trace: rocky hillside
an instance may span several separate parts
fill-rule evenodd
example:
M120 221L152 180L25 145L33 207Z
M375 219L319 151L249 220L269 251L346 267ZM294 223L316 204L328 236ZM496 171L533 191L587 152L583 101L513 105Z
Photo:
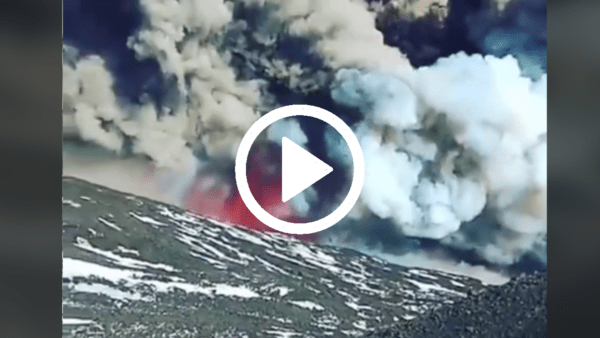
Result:
M524 275L514 279L501 286L492 286L479 292L470 292L469 296L456 302L428 312L414 319L369 333L365 337L376 338L512 338L542 338L547 336L547 278L546 274L537 273L533 275Z
M362 336L375 328L406 322L428 310L461 300L469 293L482 289L482 283L471 278L433 271L397 266L354 251L308 243L277 234L257 233L197 217L175 207L119 192L72 178L63 178L63 315L64 337L249 337L331 337Z

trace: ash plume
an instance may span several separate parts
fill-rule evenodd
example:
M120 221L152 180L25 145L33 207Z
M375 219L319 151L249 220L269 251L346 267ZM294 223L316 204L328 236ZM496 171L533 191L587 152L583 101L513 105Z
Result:
M546 100L545 35L522 25L514 29L545 43L536 49L498 48L517 14L540 8L514 0L499 12L495 4L468 10L470 33L462 38L467 51L441 43L457 32L445 25L455 21L456 12L469 7L461 2L414 1L302 0L175 1L141 0L136 7L143 20L123 38L118 53L79 47L78 40L65 38L63 69L63 124L65 133L112 151L111 167L131 156L154 170L147 179L173 203L220 220L261 230L269 229L250 215L236 190L233 175L234 158L242 136L260 116L275 108L290 104L310 104L329 110L346 121L359 139L365 156L366 174L362 195L354 210L339 224L319 235L318 241L357 247L384 255L427 258L433 244L444 253L435 258L459 265L464 252L474 253L469 263L501 270L529 256L546 265ZM342 179L350 180L352 163L335 131L304 121L291 120L270 127L251 154L253 184L277 188L280 177L276 154L281 151L279 143L283 134L312 151L321 152L339 167ZM259 203L279 212L281 217L298 220L314 218L343 199L341 190L313 187L283 206L276 195L266 194ZM129 64L154 64L153 80L161 90L127 90L113 58L126 52L136 59ZM417 48L406 29L422 26L424 46ZM392 240L384 241L377 227L390 232ZM488 17L496 18L484 24L480 21ZM497 20L502 13L510 18ZM100 162L95 170L108 165Z

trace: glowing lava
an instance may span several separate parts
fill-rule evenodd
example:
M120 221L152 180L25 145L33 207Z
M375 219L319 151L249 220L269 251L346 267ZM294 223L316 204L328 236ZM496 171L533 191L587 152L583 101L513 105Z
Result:
M234 183L230 180L216 174L201 174L194 184L188 195L186 206L191 212L211 218L226 223L259 231L278 232L260 221L250 212L240 196ZM248 162L247 176L250 189L259 205L269 213L277 218L293 222L306 222L303 218L297 216L289 202L282 202L281 193L281 151L279 147L263 144L251 150ZM308 240L315 240L316 236L312 235L294 236L293 237Z

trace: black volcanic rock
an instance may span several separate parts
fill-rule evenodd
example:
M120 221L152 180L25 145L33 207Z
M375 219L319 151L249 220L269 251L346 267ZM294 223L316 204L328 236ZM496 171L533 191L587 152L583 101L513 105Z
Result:
M175 207L88 183L74 178L63 178L63 319L64 337L168 337L172 338L193 337L332 337L361 336L375 328L407 321L428 310L463 299L469 293L482 289L483 285L475 279L429 270L397 266L354 251L304 242L281 235L253 232L198 217Z
M369 333L365 337L376 338L467 338L542 338L547 336L547 311L546 306L547 278L546 274L537 273L533 275L523 275L510 281L502 286L492 286L483 291L475 293L450 305L446 305L438 309L430 311L408 322L388 327Z

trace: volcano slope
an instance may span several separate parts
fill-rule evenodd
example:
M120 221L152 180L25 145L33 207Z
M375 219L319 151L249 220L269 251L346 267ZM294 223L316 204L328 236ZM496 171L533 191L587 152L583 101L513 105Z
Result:
M547 336L547 275L543 273L536 273L532 275L523 275L500 286L492 286L478 292L470 292L469 296L454 303L430 310L414 319L370 332L364 337L375 338L500 338L543 338Z
M436 271L397 266L354 251L304 242L278 234L258 233L205 219L172 206L116 191L73 178L65 177L63 183L63 337L249 337L331 337L362 336L375 328L404 323L429 310L453 303L485 287L479 280Z

